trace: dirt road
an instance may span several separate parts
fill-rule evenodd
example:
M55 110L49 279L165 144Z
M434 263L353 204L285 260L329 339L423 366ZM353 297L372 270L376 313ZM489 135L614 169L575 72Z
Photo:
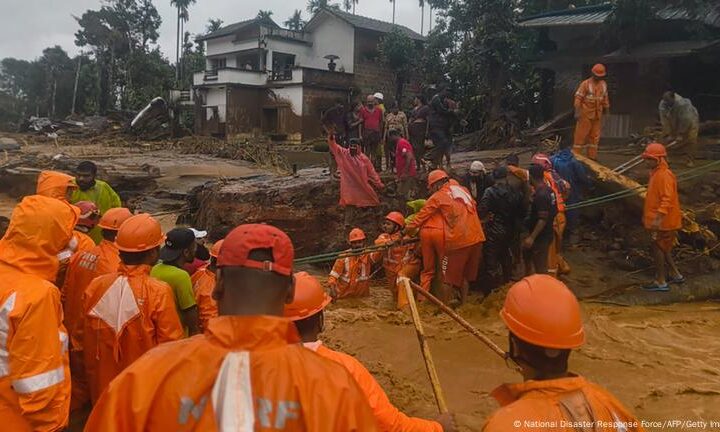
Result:
M679 304L659 307L621 307L583 303L587 335L587 344L570 357L571 370L605 386L642 420L720 420L720 338L720 303ZM390 308L391 298L384 288L376 287L368 299L338 302L326 316L325 342L329 345L354 355L370 369L397 406L412 415L430 417L436 414L434 401L411 322L407 316ZM429 305L423 308L424 323L448 403L463 431L478 431L485 418L498 406L488 393L502 382L518 382L519 376L507 368L503 361L443 315L437 315ZM502 347L507 347L507 334L498 316L504 293L496 293L481 305L471 304L461 307L460 313ZM648 430L669 430L651 426Z

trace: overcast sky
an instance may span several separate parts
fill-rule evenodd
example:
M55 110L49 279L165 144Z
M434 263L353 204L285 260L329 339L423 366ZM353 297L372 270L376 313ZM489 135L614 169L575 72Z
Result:
M74 34L79 28L72 15L80 16L86 9L99 9L101 0L2 0L3 5L0 11L0 58L11 57L31 60L40 56L43 49L49 46L59 45L72 55L77 53L80 49L74 45ZM192 33L203 33L209 18L220 18L227 24L254 17L259 9L274 11L273 18L281 25L292 13L294 9L301 9L305 20L309 19L305 0L199 0L189 9L190 19L186 29ZM170 0L153 0L163 20L160 30L159 46L168 58L174 59L174 50L176 26L176 12L170 5ZM396 11L396 22L419 32L421 16L418 0L397 0ZM356 10L357 14L387 21L392 21L392 4L387 0L359 0ZM427 33L428 12L426 7L425 29Z

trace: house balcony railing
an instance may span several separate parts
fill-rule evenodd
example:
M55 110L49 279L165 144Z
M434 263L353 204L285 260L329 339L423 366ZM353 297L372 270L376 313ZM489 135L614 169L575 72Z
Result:
M293 68L283 68L285 69L275 70L271 71L270 76L270 81L293 81Z
M296 41L305 43L310 44L310 39L308 34L302 31L294 31L292 30L279 28L266 26L262 26L260 36L263 37L277 38Z
M193 79L194 85L199 86L211 84L239 84L260 86L266 84L268 77L266 73L262 71L258 71L226 67L214 70L209 70L195 73Z

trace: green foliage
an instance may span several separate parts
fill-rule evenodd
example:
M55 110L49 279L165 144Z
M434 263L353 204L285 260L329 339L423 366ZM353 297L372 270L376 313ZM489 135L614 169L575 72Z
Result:
M405 81L416 67L419 56L418 50L414 42L405 34L394 28L392 32L385 35L381 40L378 47L382 61L392 70L395 76L396 86L396 90L395 99L398 104L402 102Z
M298 31L302 30L302 29L306 23L302 18L302 10L296 9L291 17L290 17L283 23L285 27L291 30Z
M340 10L340 5L334 2L330 2L327 0L309 0L307 6L307 10L311 15L315 15L318 12L323 9L333 9Z
M221 19L212 19L212 18L208 20L208 24L206 26L206 33L211 33L216 31L222 28L223 20Z

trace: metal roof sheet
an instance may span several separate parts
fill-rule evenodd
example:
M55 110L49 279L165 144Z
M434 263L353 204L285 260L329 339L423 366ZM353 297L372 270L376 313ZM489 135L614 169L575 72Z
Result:
M635 59L640 59L680 57L707 49L711 49L715 47L720 47L720 39L716 40L702 41L695 41L691 40L687 41L659 42L644 44L630 50L619 49L602 57L607 61L618 61L630 58Z

